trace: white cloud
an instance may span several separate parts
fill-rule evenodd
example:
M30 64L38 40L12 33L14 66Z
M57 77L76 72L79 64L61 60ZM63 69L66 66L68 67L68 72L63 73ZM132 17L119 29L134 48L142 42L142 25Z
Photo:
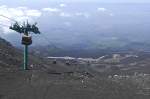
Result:
M61 12L60 15L62 17L72 17L74 15L69 14L71 13Z
M2 35L3 33L4 35L7 34L13 33L13 30L8 29L8 27L2 27L3 31ZM0 34L1 34L1 33L0 32Z
M27 17L28 16L40 17L42 13L40 11L36 10L27 10L26 13Z
M66 7L68 5L61 3L63 4L58 5L61 7Z
M6 16L13 19L18 19L24 17L32 17L30 18L35 17L40 17L42 13L41 12L41 11L33 9L30 9L26 7L22 7L10 8L4 5L2 6L0 6L0 15ZM7 20L6 18L5 20Z
M42 11L55 12L60 12L61 10L57 8L43 8Z
M20 22L21 22L25 20L26 21L27 20L31 23L32 22L33 24L33 19L31 17L27 16L23 16L21 17L17 17L16 20Z
M74 14L77 16L82 16L86 18L88 18L92 15L90 13L82 12L78 12Z
M19 7L16 7L19 9L23 11L28 10L28 8L26 7L21 7L23 6Z
M104 12L108 10L105 8L97 8L98 11L101 11Z
M97 8L97 12L98 11L105 14L113 17L114 15L114 13L111 13L113 12L105 8Z
M109 15L113 17L114 15L115 17L114 13L110 13Z
M3 15L1 16L0 17L0 23L2 24L9 25L7 26L12 25L10 24L14 21L10 20L11 19L13 19L20 22L24 21L28 19L30 23L31 21L32 23L33 19L40 17L42 13L40 10L32 9L30 9L26 7L14 7L14 8L6 6L7 5L3 5L1 6L0 7L0 15ZM7 34L11 32L8 27L0 26L3 30L5 34ZM8 17L8 18L2 17L4 16ZM10 19L8 19L9 17Z

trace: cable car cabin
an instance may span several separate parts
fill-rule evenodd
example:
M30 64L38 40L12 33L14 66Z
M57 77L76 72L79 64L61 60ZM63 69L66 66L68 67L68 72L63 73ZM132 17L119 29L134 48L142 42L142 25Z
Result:
M31 45L32 43L32 37L30 36L23 35L22 38L22 44L25 45Z

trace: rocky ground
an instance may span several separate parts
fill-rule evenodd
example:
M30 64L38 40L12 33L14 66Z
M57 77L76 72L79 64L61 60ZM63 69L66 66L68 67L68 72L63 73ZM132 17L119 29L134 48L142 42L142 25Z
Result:
M85 65L75 66L73 64L67 65L63 63L59 62L56 63L58 64L49 63L49 67L46 67L42 70L37 70L39 69L23 71L22 70L16 71L6 71L0 72L0 99L149 99L150 97L150 75L148 74L140 73L136 73L133 75L126 75L128 74L120 75L115 75L113 74L111 75L106 72L100 73L92 73L95 72L89 69L91 68L89 68L85 70ZM72 69L66 69L68 68L66 67L70 68L71 65ZM58 70L57 72L57 68L59 68Z
M148 99L150 98L150 94L148 92L144 92L140 86L141 85L137 86L138 85L137 83L133 83L131 79L127 78L122 79L116 76L116 78L114 77L102 78L104 77L92 77L87 75L79 74L81 73L65 74L66 73L58 74L49 74L44 72L38 71L32 70L34 71L29 70L31 71L24 71L8 73L1 73L0 76L0 99Z

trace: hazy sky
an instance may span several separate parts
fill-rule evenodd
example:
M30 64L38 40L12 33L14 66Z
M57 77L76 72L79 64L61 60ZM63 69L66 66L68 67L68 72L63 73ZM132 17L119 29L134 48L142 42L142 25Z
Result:
M61 1L74 2L78 2L76 1L80 2L84 2L82 1L87 2L150 2L150 0L49 0L52 1ZM26 0L26 1L27 1L28 0Z
M149 37L150 30L149 25L150 27L150 19L149 21L150 13L150 0L0 0L0 15L6 16L13 19L17 20L20 23L27 20L32 23L34 22L38 22L38 25L42 33L49 35L50 40L54 41L67 43L68 41L71 42L79 42L89 40L99 40L99 37L109 36L109 39L114 39L124 37L129 38L130 36L132 37L137 36L141 38ZM10 26L13 22L8 19L4 17L0 16L0 35L10 39L12 39L12 34L16 36L16 39L18 34L13 31L9 30L8 26ZM76 2L85 2L83 3L74 3ZM133 3L131 4L123 4L125 3ZM88 3L90 2L95 2L93 3ZM140 38L135 37L138 39ZM106 4L109 3L111 4ZM66 38L68 39L63 39Z
M150 3L150 0L0 0L0 1L9 2L7 3L13 2L17 2L15 1L19 2L17 1L21 2L19 1L23 2L21 1L26 2L30 2L28 1L33 2L38 2L36 3L41 2L52 2L50 1L55 2L105 2L112 3L110 2L115 3L113 2L117 3L121 3L119 2L124 3L128 3L126 2L131 3L131 2L138 3Z

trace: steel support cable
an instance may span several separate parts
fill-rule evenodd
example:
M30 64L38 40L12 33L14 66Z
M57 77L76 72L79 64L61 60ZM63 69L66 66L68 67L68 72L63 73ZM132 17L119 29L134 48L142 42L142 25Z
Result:
M16 20L8 17L0 14L0 16L8 19L12 21L17 22Z
M50 42L48 38L43 34L44 35L42 35L45 40L46 41L50 44L56 48L57 48L59 47L55 46L55 44L51 43L53 42ZM6 18L10 20L10 21L17 22L16 20L8 17L0 14L0 16ZM11 26L3 25L5 24L0 24L0 25L8 27L9 27ZM25 24L25 23L24 22L24 24Z
M0 14L0 16L6 18L7 20L8 18L11 23L12 21L18 23L17 20L10 18L6 16ZM22 24L21 26L23 26Z
M0 26L6 27L10 27L10 26L3 24L0 23Z
M41 36L44 40L45 41L50 45L54 46L55 48L59 48L57 47L56 47L54 43L50 41L49 40L48 38L43 35ZM39 41L40 41L42 40L38 38L38 36L33 37L37 39L35 40L39 40L37 42L39 43L36 44L40 45L42 44L38 42ZM42 34L42 33L41 32L41 34ZM31 35L32 35L32 34L31 33Z
M46 40L44 41L46 41L51 45L54 47L59 49L59 47L58 47L45 36L43 33L43 36L41 32L42 37Z

